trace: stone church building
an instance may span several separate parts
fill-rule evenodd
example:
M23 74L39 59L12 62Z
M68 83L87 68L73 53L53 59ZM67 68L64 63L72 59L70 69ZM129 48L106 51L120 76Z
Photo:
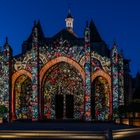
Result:
M73 29L74 18L72 16L70 12L69 12L65 20L67 26L51 37L45 37L41 26L40 22L35 22L30 35L23 43L22 48L22 53L14 56L12 54L12 49L9 44L7 38L4 47L4 49L0 51L0 105L4 105L8 109L8 113L5 113L5 117L10 121L19 120L30 120L34 121L39 120L56 120L60 119L63 120L67 119L91 121L92 120L112 120L118 117L118 110L119 106L124 105L124 88L125 84L124 75L125 72L124 65L125 60L122 54L118 52L116 44L112 44L111 50L102 39L93 21L86 24L83 37L78 37Z

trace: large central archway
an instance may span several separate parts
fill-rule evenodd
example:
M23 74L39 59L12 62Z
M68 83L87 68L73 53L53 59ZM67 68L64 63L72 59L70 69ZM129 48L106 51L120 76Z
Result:
M76 119L82 119L84 111L84 82L82 77L79 71L72 65L68 63L64 62L59 62L47 70L43 78L42 83L43 103L43 113L45 118L48 119L69 119L67 118Z

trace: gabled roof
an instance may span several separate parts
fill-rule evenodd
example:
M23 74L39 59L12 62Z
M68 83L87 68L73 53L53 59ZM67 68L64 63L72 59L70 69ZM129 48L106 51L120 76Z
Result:
M38 21L37 25L35 21L33 28L32 27L32 31L27 40L23 42L22 49L22 53L25 53L26 51L31 49L32 47L32 43L31 45L33 33L34 28L37 28L38 30L38 37L40 42L44 42L45 39L41 24L40 25L40 21Z
M82 38L77 37L77 35L72 31L67 29L63 29L53 36L48 38L49 37L45 38L44 35L40 22L39 23L39 20L37 24L35 24L29 37L26 41L23 42L22 49L22 53L24 53L28 50L31 50L32 46L32 37L33 31L35 27L38 29L38 34L40 46L43 46L45 44L51 45L55 40L61 40L59 39L66 40L72 45L83 46L84 46L84 37ZM98 32L96 27L93 21L91 21L89 26L90 30L90 37L91 47L91 51L95 51L96 52L102 56L110 57L110 50L106 44L102 39L99 33ZM70 11L68 15L71 16L71 15Z
M32 36L34 28L37 28L38 30L38 35L39 39L43 39L44 37L44 35L41 24L40 25L40 21L38 21L37 25L35 21L33 28L32 27L32 31L30 35L27 40L27 41L31 41L32 40Z
M91 50L96 52L102 56L105 56L109 58L110 56L110 50L106 44L102 39L92 19L89 26L90 32L90 38L91 46Z
M102 56L104 57L105 56L109 58L110 58L110 50L104 41L100 42L91 42L91 51L95 51L96 52Z
M61 39L66 40L68 41L73 45L85 45L83 44L84 42L84 38L78 38L75 34L75 33L70 31L66 29L62 29L61 31L56 34L51 38L47 38L46 37L47 41L51 41L51 42L57 39L63 38Z
M90 30L90 38L91 42L102 42L102 39L98 31L97 30L97 29L92 19L89 26Z

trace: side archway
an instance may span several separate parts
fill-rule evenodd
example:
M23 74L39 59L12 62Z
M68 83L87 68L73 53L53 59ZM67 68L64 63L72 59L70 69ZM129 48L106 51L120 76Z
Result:
M92 74L91 81L93 82L96 77L101 76L105 78L108 82L110 86L111 89L111 78L107 73L102 70L99 70L97 71Z
M95 72L94 72L91 77L92 85L91 83L92 87L91 85L92 93L91 101L92 111L91 109L92 114L92 118L98 120L107 120L111 119L112 113L112 100L111 83L111 79L110 75L109 75L105 72L103 70L99 70Z
M32 74L29 72L25 70L20 70L16 72L12 75L12 90L11 101L12 105L11 106L12 120L16 119L15 118L15 97L14 92L16 80L19 79L17 78L23 75L25 75L31 79L32 78Z

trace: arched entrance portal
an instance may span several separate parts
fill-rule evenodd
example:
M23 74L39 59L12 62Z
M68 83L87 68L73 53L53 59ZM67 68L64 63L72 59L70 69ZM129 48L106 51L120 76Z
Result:
M18 77L15 83L15 89L14 87L15 97L15 102L16 100L15 104L16 118L19 119L31 119L32 117L31 99L32 91L32 84L31 80L28 76L24 75L22 75Z
M42 89L44 98L43 99L44 104L43 111L44 117L48 119L70 119L68 118L75 119L82 119L82 118L84 111L84 91L83 80L78 70L70 64L69 64L65 62L59 62L51 67L51 68L46 71L48 72L46 72L42 82Z
M104 77L100 76L99 76L95 78L92 83L92 94L91 99L92 97L91 102L92 107L91 110L92 118L96 120L108 120L109 118L110 112L110 108L109 104L110 105L109 101L110 93L110 86L108 82Z

